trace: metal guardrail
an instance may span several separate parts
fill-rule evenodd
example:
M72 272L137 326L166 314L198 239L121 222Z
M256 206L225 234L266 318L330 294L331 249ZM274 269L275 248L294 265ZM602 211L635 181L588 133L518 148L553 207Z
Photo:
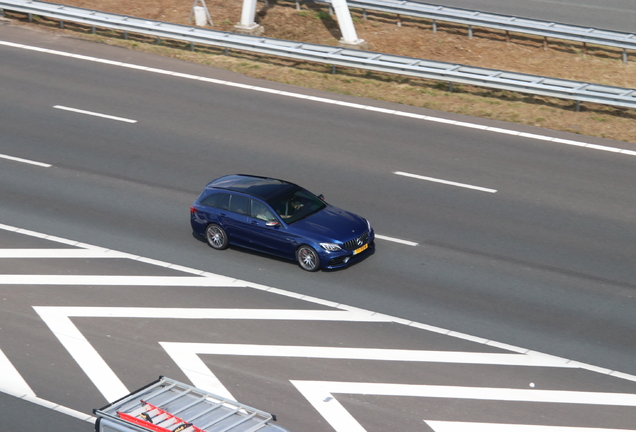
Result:
M39 1L23 0L0 0L0 9L44 16L60 20L62 27L65 20L95 27L106 28L156 37L190 42L193 46L197 44L233 49L293 59L381 72L477 86L577 101L577 111L581 101L636 109L636 90L624 88L481 68L468 66L324 45L319 45L223 32L95 11Z
M433 28L435 32L437 21L467 25L469 30L469 37L472 37L472 27L478 27L487 28L559 39L619 48L623 49L623 62L627 62L627 49L636 50L636 35L628 33L552 22L469 10L416 2L393 0L347 0L348 6L365 10L429 19L433 21ZM311 0L317 2L331 5L331 0Z

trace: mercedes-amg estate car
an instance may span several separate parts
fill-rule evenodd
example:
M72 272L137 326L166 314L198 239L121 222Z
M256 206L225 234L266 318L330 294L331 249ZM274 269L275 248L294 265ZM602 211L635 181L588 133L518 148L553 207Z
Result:
M218 250L224 249L231 244L297 261L301 268L308 271L316 271L321 268L333 269L345 266L374 251L374 232L369 222L364 218L326 203L322 195L318 196L295 184L278 179L240 174L222 176L209 183L190 209L192 230L203 237L211 247Z

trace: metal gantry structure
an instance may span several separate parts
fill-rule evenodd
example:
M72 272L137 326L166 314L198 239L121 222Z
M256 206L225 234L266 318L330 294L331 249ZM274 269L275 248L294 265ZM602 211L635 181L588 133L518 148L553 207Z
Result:
M332 46L313 44L218 31L89 10L33 0L0 0L0 8L13 11L44 16L60 20L60 25L67 21L90 25L95 33L95 27L105 28L122 31L127 38L129 32L156 37L189 42L192 49L197 44L244 51L336 66L361 69L475 86L571 100L576 101L577 111L581 101L636 109L636 90L626 88L476 67Z

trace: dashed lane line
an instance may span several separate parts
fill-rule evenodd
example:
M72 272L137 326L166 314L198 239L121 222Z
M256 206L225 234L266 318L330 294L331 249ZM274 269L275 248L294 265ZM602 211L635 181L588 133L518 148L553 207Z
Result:
M12 161L17 162L33 165L48 168L49 168L53 165L45 163L31 160L22 158L15 157L3 154L0 154L0 158Z
M527 133L511 129L492 127L475 123L465 122L430 116L360 104L341 101L327 98L311 96L299 93L278 90L228 81L177 72L93 57L5 41L0 41L0 45L20 49L28 50L82 60L166 75L216 84L275 94L281 96L298 98L320 103L324 103L377 112L383 114L401 116L431 122L441 123L461 127L482 130L494 133L516 136L559 144L579 147L594 150L632 156L636 156L636 151L615 147L553 137L545 135Z
M464 188L485 192L492 193L497 193L497 190L468 184L460 183L452 181L435 178L409 173L397 171L393 174L397 175L416 179L449 185Z
M103 118L113 120L130 123L137 123L137 120L135 120L114 116L95 112L78 109L64 106L57 105L52 108L68 111L86 115L94 116Z
M392 242L406 245L411 246L418 246L418 243L406 240L390 237L382 235L376 234L374 238Z

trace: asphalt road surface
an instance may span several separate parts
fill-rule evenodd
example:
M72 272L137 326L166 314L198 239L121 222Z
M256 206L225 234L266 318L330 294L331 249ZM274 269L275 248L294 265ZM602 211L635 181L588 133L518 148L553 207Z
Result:
M421 3L439 4L450 7L528 18L575 25L588 26L599 29L606 29L631 33L636 31L636 6L632 0L583 0L579 1L565 0L513 0L509 1L501 0L445 0L440 2L430 1L425 1Z
M163 374L225 392L250 405L275 412L288 430L349 432L357 430L469 431L531 424L539 432L550 426L631 429L636 418L635 268L635 145L469 118L257 81L236 74L111 47L48 35L0 25L0 252L0 324L4 390L36 397L72 409L78 416ZM346 270L308 274L292 263L235 248L217 253L190 233L188 207L209 179L235 172L269 175L300 183L330 202L369 218L379 236L376 254ZM32 410L38 423L59 412L41 413L40 406L2 394L0 408L13 430L34 430L22 413ZM55 422L51 430L90 430L86 421L70 415L71 427Z

